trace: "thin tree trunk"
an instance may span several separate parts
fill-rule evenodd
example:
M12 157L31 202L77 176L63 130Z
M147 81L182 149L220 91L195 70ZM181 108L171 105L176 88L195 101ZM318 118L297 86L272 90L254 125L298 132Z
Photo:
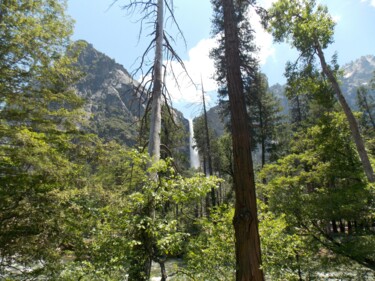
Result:
M265 125L263 121L264 116L263 115L263 108L261 103L259 100L259 122L260 126L261 142L261 165L262 169L265 165L266 159L266 146L265 141L266 137L264 131L265 133ZM263 178L263 183L267 183L265 181L265 178Z
M252 160L251 156L250 133L245 103L245 99L243 89L243 82L241 76L239 47L238 28L236 24L233 0L222 0L224 19L225 45L225 55L227 70L228 93L229 97L231 115L232 135L234 162L234 185L236 201L235 204L235 213L233 221L235 231L236 273L236 281L257 281L264 280L263 273L261 269L261 254L258 227L255 186Z
M298 267L298 271L299 281L303 281L301 268L300 264L300 260L299 255L300 254L296 253L296 259Z
M164 0L158 0L157 22L156 33L155 59L154 62L154 75L152 95L151 121L150 124L150 133L148 151L150 156L153 162L157 162L160 158L160 150L161 118L162 92L162 79L163 41L163 24L164 20L163 9Z
M340 233L345 233L345 223L341 218L339 222Z
M157 20L155 36L155 49L154 70L151 111L150 122L150 132L148 150L152 163L156 163L160 159L161 129L162 77L162 67L163 55L162 51L163 45L163 32L164 13L163 0L158 0L157 13ZM137 255L132 263L134 268L130 270L128 280L133 281L146 281L150 279L153 251L153 239L152 234L145 229L142 229L140 235L141 245L137 246ZM151 218L155 218L155 208L152 196L143 211L143 213ZM158 177L157 173L149 174L150 180L157 181Z
M161 260L160 259L159 263L161 271L161 280L159 281L166 281L168 276L166 270L165 263L165 259Z
M338 228L335 220L332 220L332 229L333 233L337 234L338 232Z
M208 173L211 177L213 174L212 160L211 151L211 146L209 132L208 123L207 112L206 108L204 90L203 86L203 82L201 82L202 84L202 98L204 114L205 131L206 135L206 141L207 155ZM216 204L216 201L215 190L213 187L211 190L211 205L213 208Z
M364 143L360 133L358 124L352 112L343 95L336 78L326 63L324 54L322 49L319 43L317 43L316 47L320 61L323 71L328 78L342 107L348 121L350 128L352 136L356 145L357 150L365 173L369 182L375 182L375 178L374 174L373 169L369 160L368 154L367 154Z

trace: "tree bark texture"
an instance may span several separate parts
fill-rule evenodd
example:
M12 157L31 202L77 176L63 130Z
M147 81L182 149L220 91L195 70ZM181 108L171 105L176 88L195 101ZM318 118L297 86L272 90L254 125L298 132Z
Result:
M157 162L160 158L160 152L161 136L160 138L161 130L161 117L162 95L162 74L163 52L163 24L164 20L163 9L163 0L158 0L156 34L155 56L154 65L153 90L152 91L152 102L150 128L150 133L148 150L149 154L153 161L153 162Z
M151 162L150 165L160 160L161 130L161 116L162 94L162 74L163 52L163 36L164 32L163 28L164 16L164 0L158 0L157 5L157 14L155 38L155 54L153 70L153 79L152 98L150 122L150 130L148 152L151 158ZM154 240L152 235L147 230L147 226L139 232L141 244L135 248L136 254L132 265L133 269L129 271L129 275L128 280L133 281L146 281L150 279L153 251L153 246ZM154 200L151 196L147 205L142 212L151 218L155 218L155 211ZM151 181L157 181L158 177L157 172L149 175Z
M234 185L236 202L235 203L235 213L233 221L235 231L236 265L236 281L257 281L264 280L263 273L261 269L261 254L257 215L256 198L253 168L251 154L250 137L250 133L245 105L245 100L241 75L240 64L238 29L235 18L235 14L233 0L222 0L224 16L225 52L225 57L227 68L227 79L231 116L232 134L234 165Z
M319 43L316 47L321 65L324 73L327 77L330 82L337 97L342 107L348 121L350 127L351 133L355 143L362 165L365 173L369 182L375 182L375 178L373 170L362 138L360 132L358 124L345 98L342 93L341 89L336 78L326 63L324 53Z

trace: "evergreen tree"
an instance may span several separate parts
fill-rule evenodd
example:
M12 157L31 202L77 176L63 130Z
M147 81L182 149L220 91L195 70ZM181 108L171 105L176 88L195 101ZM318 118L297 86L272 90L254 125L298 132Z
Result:
M214 22L222 23L221 27L222 35L222 51L216 59L220 66L225 65L226 72L219 72L219 81L225 80L226 86L228 90L231 121L231 127L233 151L234 175L235 205L235 212L233 222L235 231L236 275L236 280L264 280L261 268L261 263L260 242L259 237L253 164L252 162L249 126L245 103L243 78L241 70L244 69L251 70L251 67L246 58L241 57L241 35L240 20L248 5L244 1L236 2L229 0L224 0L220 1L213 1L215 15Z
M252 86L251 86L247 95L247 106L253 130L255 146L260 147L261 157L261 168L266 164L266 160L276 160L277 156L280 152L283 142L281 136L281 127L283 126L285 131L286 124L283 124L281 113L282 109L279 100L269 91L267 78L264 74L258 73Z
M78 148L80 136L78 129L81 119L80 110L82 103L71 88L80 75L73 65L79 47L70 48L69 36L72 31L71 21L65 14L65 1L46 1L2 1L0 5L0 88L1 92L0 101L1 106L0 115L0 176L1 180L0 199L0 245L1 272L8 272L9 268L15 265L20 269L10 271L15 274L40 274L42 269L60 258L60 249L64 233L68 235L68 231L64 226L64 219L61 195L71 189L77 187L77 178L83 166L80 161Z
M250 87L255 88L254 85L257 80L258 62L254 55L257 50L256 46L254 43L254 30L252 29L247 17L247 11L248 5L242 4L241 5L237 5L235 13L235 20L238 27L239 49L240 51L242 82L244 86L244 94L250 92ZM214 59L216 72L215 74L215 78L218 84L219 103L221 107L222 114L225 120L231 120L227 118L230 114L228 99L228 94L227 79L226 75L228 70L225 55L225 41L224 32L223 9L219 0L211 0L214 15L212 21L213 35L218 42L218 46L212 49L209 56ZM252 132L252 140L254 139L253 129L251 126ZM253 149L255 148L255 142L252 141ZM230 124L226 124L230 130L231 126Z
M363 114L361 122L364 128L374 131L375 129L375 100L368 88L362 86L357 89L357 105L359 109Z

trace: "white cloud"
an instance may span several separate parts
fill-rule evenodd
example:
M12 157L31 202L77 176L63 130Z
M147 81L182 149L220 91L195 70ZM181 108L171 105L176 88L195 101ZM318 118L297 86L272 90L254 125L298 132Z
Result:
M248 18L249 16L251 25L255 32L255 42L257 46L259 49L258 55L259 61L261 65L264 65L269 57L273 57L275 54L275 49L273 45L273 40L272 35L265 31L261 24L260 18L258 14L256 13L254 9L250 9L248 13ZM275 2L272 0L267 0L262 2L267 2L267 5L271 5L271 2Z
M341 20L341 16L339 15L332 15L332 18L335 23L337 23Z
M213 77L215 69L213 60L209 58L209 51L218 44L215 39L211 38L209 39L202 39L196 46L189 50L188 55L188 59L184 60L184 64L189 74L195 85L192 82L184 72L181 66L176 62L171 62L170 65L172 67L178 82L178 86L170 70L168 73L166 82L170 93L172 101L175 103L189 102L187 103L196 103L201 101L201 78L203 82L205 92L217 91L217 84ZM250 11L249 14L251 24L256 33L255 36L255 43L259 48L258 57L261 65L265 64L268 58L274 56L275 52L272 36L265 31L261 25L259 16L254 11ZM264 0L260 3L265 5L263 7L267 8L276 0ZM209 102L209 97L207 94L207 98Z
M201 79L203 82L205 92L215 91L217 88L217 84L213 77L215 69L213 60L209 58L209 51L215 46L216 42L214 39L202 39L196 46L189 50L189 55L187 60L184 60L184 64L189 75L187 75L179 64L173 61L169 63L169 71L172 67L175 77L170 70L165 80L173 102L184 102L195 103L201 101ZM177 84L175 78L177 78Z
M375 7L375 0L361 0L361 2L369 3L371 6Z
M168 74L166 78L166 83L173 103L196 103L201 102L201 78L203 82L205 92L212 92L217 90L217 84L213 77L215 69L213 60L209 58L209 51L218 44L215 39L212 38L208 39L202 39L196 46L189 50L188 55L188 59L184 60L184 64L191 78L191 81L189 78L177 62L170 62L169 64L173 69L176 78L177 76L178 86L170 70ZM265 31L261 25L259 16L253 11L249 12L251 24L256 33L255 36L255 42L259 49L258 57L261 65L265 64L268 58L275 55L275 49L273 46L273 41L272 36ZM269 8L275 0L260 0L260 5L265 8ZM207 102L211 98L207 95Z

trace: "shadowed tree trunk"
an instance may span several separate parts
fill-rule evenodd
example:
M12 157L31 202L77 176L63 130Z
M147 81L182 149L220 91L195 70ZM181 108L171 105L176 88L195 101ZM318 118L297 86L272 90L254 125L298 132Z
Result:
M232 0L222 0L222 4L224 16L225 52L225 57L227 69L227 82L231 116L232 134L232 139L234 163L234 185L236 202L235 203L235 213L233 221L235 231L236 273L236 281L257 281L264 280L263 273L261 269L261 253L258 226L255 187L250 141L250 131L245 104L245 99L243 89L243 82L241 78L238 29L235 18L234 5Z

